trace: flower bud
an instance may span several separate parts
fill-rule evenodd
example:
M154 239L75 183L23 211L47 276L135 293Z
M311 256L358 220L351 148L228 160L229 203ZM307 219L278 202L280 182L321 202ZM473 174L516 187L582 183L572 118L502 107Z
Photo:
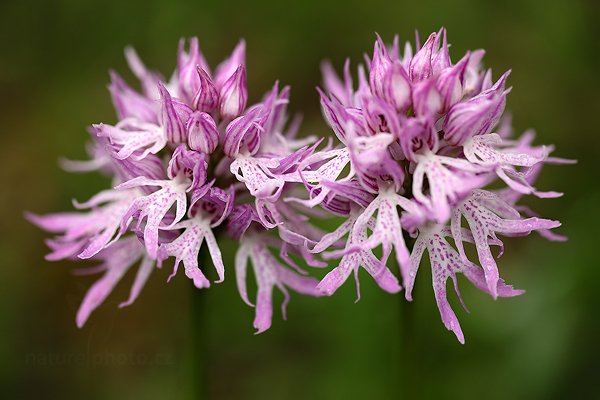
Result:
M192 105L196 110L210 113L216 109L218 105L219 95L215 85L206 71L199 66L197 68L197 75L199 78L199 86L195 93L192 103Z
M386 102L377 98L364 99L363 112L366 124L371 133L389 132L395 134L399 132L400 128L400 124L398 116L394 108Z
M432 53L434 45L436 41L436 33L432 33L422 48L417 51L411 61L409 71L411 80L414 82L418 82L422 80L427 79L433 74L432 63Z
M167 140L172 143L184 143L187 141L185 121L186 122L185 112L182 108L189 108L182 103L174 101L169 93L162 83L158 82L158 87L161 99L161 110L162 124Z
M384 82L386 74L392 63L388 55L383 41L378 36L378 40L375 42L373 56L369 71L369 82L372 93L379 98L384 98L385 94L385 82Z
M190 148L208 154L212 153L217 148L219 141L219 133L215 122L211 116L204 112L196 111L191 116L187 123L188 144Z
M181 40L179 44L178 59L178 66L177 70L179 95L183 99L190 104L194 96L200 86L200 79L197 73L197 67L207 70L208 66L199 48L198 39L194 37L190 39L190 46L189 53L186 54L184 47L185 43L184 39Z
M135 118L141 121L154 123L158 123L158 108L155 102L133 90L116 72L110 71L111 83L109 89L114 105L118 115L119 119L131 118Z
M453 67L447 68L442 71L437 79L436 85L437 89L441 96L442 104L442 111L446 111L455 104L460 101L463 95L463 88L465 81L465 72L470 55L468 54L455 65Z
M385 78L385 99L389 102L393 104L398 111L405 111L411 104L411 83L405 70L400 61L396 61L389 68Z
M453 145L458 145L463 143L470 138L476 135L489 133L496 124L503 113L508 91L504 90L504 85L510 71L502 76L491 88L467 101L456 104L449 111L443 125L444 135L444 139Z
M329 98L320 88L316 88L319 92L321 105L323 115L339 140L345 143L349 124L353 124L355 127L362 126L364 120L362 116L354 115L349 112L353 108L345 108L340 102L336 97Z
M246 107L247 97L246 74L244 65L239 65L237 69L234 73L223 85L220 91L220 100L219 109L221 116L225 119L232 119L240 115Z
M181 144L175 149L168 164L167 170L167 174L170 179L175 179L180 173L192 180L192 184L188 190L193 190L205 184L207 180L207 164L205 155L199 152L191 150L187 150L185 145Z
M263 109L263 105L259 105L250 108L247 113L235 119L227 126L223 144L223 152L228 156L232 158L236 156L240 152L240 148L244 139L252 132L252 128L257 122Z
M416 116L433 116L441 110L442 106L442 99L439 92L436 89L434 79L431 80L421 81L414 86L413 93L413 109Z
M446 28L441 28L437 33L435 42L433 46L433 50L431 60L432 70L434 75L436 75L441 71L451 66L451 63L448 48L446 32ZM440 48L439 43L440 39L442 39L442 44Z
M415 155L429 151L436 151L438 146L438 137L436 132L431 125L426 119L413 118L409 118L404 123L398 136L403 155L409 160L413 161L416 159Z
M221 88L224 84L235 72L239 65L245 64L245 41L241 40L237 45L233 51L230 57L217 66L213 75L215 84L217 88Z

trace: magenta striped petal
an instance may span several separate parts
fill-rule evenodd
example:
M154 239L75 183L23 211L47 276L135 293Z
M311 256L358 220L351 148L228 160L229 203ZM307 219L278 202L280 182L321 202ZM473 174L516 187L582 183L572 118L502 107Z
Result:
M174 101L169 93L162 83L159 83L158 86L161 98L161 121L165 134L167 140L171 143L185 143L187 140L187 133L185 124L187 121L183 120L182 116L177 111L174 105Z

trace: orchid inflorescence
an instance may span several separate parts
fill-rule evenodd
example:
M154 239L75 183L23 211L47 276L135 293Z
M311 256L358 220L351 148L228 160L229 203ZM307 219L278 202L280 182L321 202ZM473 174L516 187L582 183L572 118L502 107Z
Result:
M112 177L114 186L75 206L80 211L45 215L27 214L32 223L59 236L46 241L51 250L46 259L93 259L101 263L83 271L103 274L87 292L75 319L80 328L134 264L138 267L129 297L121 306L129 305L136 299L152 271L172 256L175 260L172 278L181 266L197 288L208 288L211 284L199 266L199 252L205 241L220 283L226 271L217 237L223 233L240 243L235 258L236 281L242 300L256 309L254 324L258 334L272 326L272 292L275 287L284 294L284 317L290 290L312 296L332 295L353 273L358 287L358 268L363 267L383 290L395 294L403 289L388 263L393 250L407 301L412 299L412 289L425 249L429 254L435 298L444 324L463 343L465 338L445 292L450 278L459 297L456 275L461 272L474 286L496 298L523 294L501 280L491 246L504 248L497 235L524 236L535 230L550 240L566 239L550 231L561 223L537 217L530 209L516 204L521 196L556 197L561 193L540 191L532 185L542 165L570 162L549 156L552 146L532 146L533 132L513 140L509 117L504 117L509 71L494 81L490 70L481 69L483 50L468 52L455 64L450 59L445 29L432 33L421 47L417 36L415 51L408 42L401 51L397 35L389 48L378 36L371 56L359 68L355 87L348 60L341 79L329 63L322 64L324 83L319 92L323 114L338 141L297 136L301 119L287 120L290 89L275 84L260 102L247 107L245 44L242 40L227 59L212 70L202 55L197 38L180 42L175 73L169 81L145 67L133 49L125 50L128 64L141 83L141 93L130 87L116 72L111 72L110 91L119 122L91 125L90 161L66 161L63 167L72 172L99 171ZM319 282L294 261L300 258L310 267L327 268L331 259L340 260ZM316 226L314 221L335 216L342 223L330 233ZM245 286L248 264L253 268L257 289L254 303ZM464 242L474 244L479 264L467 258ZM501 189L485 189L496 181L507 185Z

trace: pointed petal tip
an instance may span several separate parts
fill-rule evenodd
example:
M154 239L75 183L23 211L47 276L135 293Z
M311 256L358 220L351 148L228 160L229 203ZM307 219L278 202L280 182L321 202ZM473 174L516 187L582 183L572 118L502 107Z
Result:
M50 262L57 261L58 261L59 258L58 258L51 253L44 256L44 258L45 260Z
M157 86L162 99L170 99L171 97L170 93L168 91L163 83L160 80L157 82Z
M131 305L132 303L133 305L133 301L129 300L128 300L121 302L118 306L119 309L121 309Z
M28 211L24 211L23 214L24 218L29 222L39 227L41 222L42 216L38 214Z
M316 286L316 289L320 295L321 296L331 296L335 293L336 289L337 288L333 288L330 286L320 285L320 284Z
M76 319L76 325L79 329L83 328L83 327L87 321L91 313L86 310L80 310L77 312Z
M258 322L257 324L256 321L253 325L256 330L254 333L254 335L258 335L266 331L271 327L271 323Z
M88 259L92 257L100 251L92 252L86 250L85 250L81 253L77 255L77 258L84 260Z

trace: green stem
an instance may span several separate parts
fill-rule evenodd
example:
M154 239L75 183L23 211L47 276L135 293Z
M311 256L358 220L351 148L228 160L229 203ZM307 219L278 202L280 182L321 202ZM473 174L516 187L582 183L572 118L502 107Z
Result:
M400 386L400 393L404 394L403 398L415 398L416 393L419 366L417 350L417 343L416 336L414 304L405 300L404 296L400 294L399 317L401 335L398 358L399 358L401 376L399 380Z
M189 336L190 344L190 387L191 399L209 399L209 361L210 355L209 336L207 333L207 313L206 300L207 294L206 289L198 289L194 285L190 285L192 292L190 296L190 327L191 331ZM199 255L199 265L203 267L210 258L204 248L202 249Z

